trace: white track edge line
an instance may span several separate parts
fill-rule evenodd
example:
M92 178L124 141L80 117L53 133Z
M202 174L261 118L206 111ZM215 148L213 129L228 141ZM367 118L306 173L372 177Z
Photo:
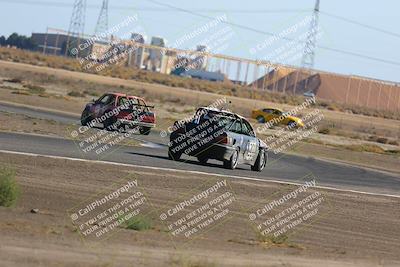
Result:
M10 154L30 156L37 157L45 157L55 159L61 159L74 161L87 162L120 166L146 169L157 170L162 170L166 171L197 174L211 176L217 176L221 177L239 179L251 181L266 182L281 184L300 185L304 185L301 183L289 182L276 180L264 179L257 178L222 174L216 174L198 171L187 170L183 170L168 168L149 166L143 166L131 164L121 163L109 161L93 160L60 156L24 152L5 150L0 150L0 153L6 153ZM379 196L396 198L400 198L400 195L396 195L380 193L375 193L355 190L347 189L342 189L333 187L323 186L314 186L314 188L342 192L361 194L375 196Z

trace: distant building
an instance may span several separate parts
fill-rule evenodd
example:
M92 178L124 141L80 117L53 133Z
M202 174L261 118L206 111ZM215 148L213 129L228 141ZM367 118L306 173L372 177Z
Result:
M167 74L171 74L172 71L174 71L177 59L177 52L170 50L166 50L163 57L161 61L161 64L160 73Z
M38 50L47 54L51 54L58 55L65 54L66 44L68 39L68 35L67 34L45 33L32 33L31 39L38 45ZM70 41L73 42L77 42L77 38L73 37L70 37Z
M201 56L197 56L192 62L191 65L192 65L194 69L202 70L206 70L207 66L207 60L208 60L207 56L203 55L199 55ZM198 45L196 51L202 52L205 53L207 52L207 46L203 45Z
M161 72L161 70L163 63L164 54L162 49L156 49L150 48L149 51L149 60L147 63L147 69L154 71ZM165 47L166 43L164 39L165 38L157 37L152 37L151 41L151 45L161 47Z
M142 47L136 47L138 48L131 49L128 56L128 60L127 65L129 66L133 66L137 68L141 69L144 67L145 53L145 49ZM131 40L135 42L135 43L144 44L145 42L143 35L138 33L132 33L131 38Z

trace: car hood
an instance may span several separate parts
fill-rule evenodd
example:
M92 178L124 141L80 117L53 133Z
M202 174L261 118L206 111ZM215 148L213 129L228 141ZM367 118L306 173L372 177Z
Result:
M288 115L290 116L287 116L286 118L294 121L298 123L302 122L302 120L300 118L292 116Z

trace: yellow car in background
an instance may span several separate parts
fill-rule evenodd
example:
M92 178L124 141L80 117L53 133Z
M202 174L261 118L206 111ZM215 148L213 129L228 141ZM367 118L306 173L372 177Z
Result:
M256 119L259 123L268 123L272 125L287 125L291 128L304 127L304 125L303 121L299 118L288 114L279 109L271 108L263 108L265 109L253 110L252 113L252 118Z

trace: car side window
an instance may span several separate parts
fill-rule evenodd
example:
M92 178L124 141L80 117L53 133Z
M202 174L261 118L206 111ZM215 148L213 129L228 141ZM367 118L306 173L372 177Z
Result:
M242 133L242 126L240 120L235 120L231 127L230 126L230 131L234 132L235 133L240 133L238 134Z
M138 105L137 107L138 103L138 100L135 98L129 98L130 105L131 104L132 104L131 108L136 109L137 109Z
M118 106L121 106L127 103L127 101L128 101L126 97L119 97L118 100Z
M274 113L276 115L282 115L282 112L278 110L274 110L273 114Z
M243 120L242 123L242 130L243 134L250 136L255 136L253 129L250 124L250 123L245 120Z
M264 112L269 114L274 112L270 109L263 109L263 113Z

